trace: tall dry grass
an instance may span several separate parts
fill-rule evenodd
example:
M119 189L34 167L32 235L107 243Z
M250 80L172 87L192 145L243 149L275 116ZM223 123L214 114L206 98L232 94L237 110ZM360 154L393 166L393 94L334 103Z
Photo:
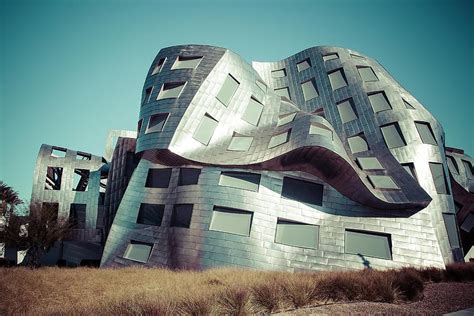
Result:
M459 265L449 265L446 270L431 268L422 269L406 268L397 270L379 271L372 270L352 271L292 273L249 270L225 268L202 271L174 271L163 269L129 268L119 269L105 269L79 268L73 269L48 267L39 269L17 268L0 268L0 314L21 314L88 315L92 314L103 315L117 314L124 315L195 315L218 314L241 315L250 314L265 314L297 308L335 302L360 301L386 302L388 303L417 300L422 297L424 283L446 281L474 281L474 263Z

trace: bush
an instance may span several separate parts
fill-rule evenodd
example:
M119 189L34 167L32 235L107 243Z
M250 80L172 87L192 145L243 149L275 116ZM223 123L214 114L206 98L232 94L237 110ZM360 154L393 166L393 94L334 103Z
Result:
M468 263L458 263L450 264L446 266L446 270L444 272L444 280L453 282L459 282L474 281L474 265L473 261Z
M278 309L281 298L281 287L275 278L267 283L263 283L255 285L251 288L252 300L253 305L255 306L257 310L261 310L265 313L272 313Z
M219 314L232 315L245 315L250 312L249 299L249 295L247 289L240 287L231 287L225 289L218 294L217 298L217 302L219 310Z
M281 291L283 299L287 301L291 307L297 308L309 305L315 301L319 296L318 285L315 281L315 274L307 273L297 273L290 277L285 279L281 281Z
M434 283L442 282L444 278L444 275L443 270L433 267L426 267L428 268L423 268L418 270L420 276L424 282L436 282Z
M393 286L395 290L398 290L402 298L408 301L412 301L419 300L422 296L424 288L424 283L418 272L415 268L402 268L402 269L394 271Z

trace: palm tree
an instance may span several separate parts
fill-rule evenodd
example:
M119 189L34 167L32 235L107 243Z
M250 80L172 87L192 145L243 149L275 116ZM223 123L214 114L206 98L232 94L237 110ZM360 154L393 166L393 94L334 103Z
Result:
M13 189L2 181L0 181L0 198L1 202L0 211L0 216L4 216L8 217L8 214L12 212L15 207L23 203L23 202L20 198L18 193Z

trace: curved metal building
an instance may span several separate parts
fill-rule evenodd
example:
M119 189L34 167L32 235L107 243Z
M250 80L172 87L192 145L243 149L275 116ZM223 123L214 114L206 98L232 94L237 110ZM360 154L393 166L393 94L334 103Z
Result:
M197 269L228 265L267 269L296 270L354 268L389 268L409 265L442 267L447 263L464 260L456 216L467 236L465 250L472 246L474 180L472 173L473 160L460 150L445 148L443 130L439 122L376 61L353 50L326 46L310 48L280 61L248 63L229 49L200 45L184 45L162 49L151 64L143 89L137 135L119 138L112 157L110 148L101 170L107 169L101 226L105 242L101 262L104 267L130 265L160 266ZM32 197L44 201L48 190L42 189L45 166L41 157L35 174L39 177ZM58 197L66 212L75 197L70 192ZM98 228L86 215L86 223Z

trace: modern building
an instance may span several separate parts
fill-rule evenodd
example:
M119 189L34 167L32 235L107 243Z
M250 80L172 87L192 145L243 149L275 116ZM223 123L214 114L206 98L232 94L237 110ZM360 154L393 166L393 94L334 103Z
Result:
M77 264L84 260L101 260L102 268L135 265L199 269L220 266L235 266L265 269L297 270L355 268L389 268L409 265L443 267L450 262L461 261L473 243L474 209L473 159L460 150L445 147L444 131L438 121L375 60L352 50L325 46L309 48L281 61L248 63L230 50L205 45L184 45L161 49L147 73L142 94L137 132L112 132L103 157L46 145L41 147L35 172L32 199L56 205L59 213L70 217L77 225L69 243L64 243L56 257Z

